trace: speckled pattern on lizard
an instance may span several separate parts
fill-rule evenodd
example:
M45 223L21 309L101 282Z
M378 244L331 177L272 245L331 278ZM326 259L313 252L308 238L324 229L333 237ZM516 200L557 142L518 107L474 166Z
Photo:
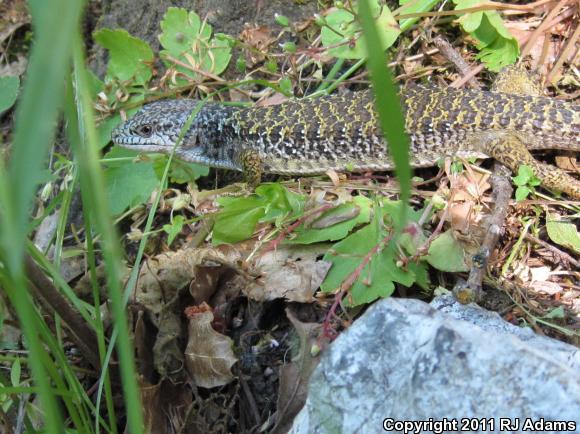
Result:
M291 100L276 106L242 108L213 103L203 103L174 153L181 159L211 166L243 171L251 184L258 183L262 173L293 175L321 174L329 170L348 172L391 170L394 166L380 130L371 90L307 99ZM545 187L563 192L575 198L580 198L580 181L558 168L539 162L530 154L529 150L554 149L580 151L580 105L541 96L529 95L531 86L516 86L510 69L496 81L491 91L446 88L412 85L402 89L400 96L406 118L406 129L411 139L411 166L416 167L434 166L440 158L449 156L494 158L515 172L521 164L529 165ZM149 104L113 132L113 142L130 149L167 153L172 151L188 118L200 105L198 100L181 99L160 101Z

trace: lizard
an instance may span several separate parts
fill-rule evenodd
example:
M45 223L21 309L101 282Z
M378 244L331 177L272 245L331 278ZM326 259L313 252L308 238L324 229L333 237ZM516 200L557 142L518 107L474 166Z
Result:
M339 172L386 171L395 168L381 132L371 89L345 94L290 100L275 106L232 107L210 101L200 107L199 100L189 99L162 100L145 105L138 113L113 131L111 140L119 146L140 151L171 153L181 135L182 139L174 154L185 161L216 167L242 171L251 185L260 183L262 173L289 175L316 175L332 170ZM556 149L580 152L580 105L542 96L524 79L519 86L511 69L496 79L497 85L489 91L469 89L442 88L417 84L402 88L400 95L410 141L410 163L415 168L435 165L441 158L449 156L494 158L515 173L522 164L529 166L545 187L563 192L574 198L580 198L580 181L560 169L536 160L529 150ZM192 112L199 109L188 128L181 133Z

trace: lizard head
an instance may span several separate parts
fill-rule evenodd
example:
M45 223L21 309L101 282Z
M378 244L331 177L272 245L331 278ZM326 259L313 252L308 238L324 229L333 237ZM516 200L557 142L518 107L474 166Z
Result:
M192 112L199 103L195 100L165 100L147 104L131 118L113 130L112 135L112 140L115 144L129 149L152 152L170 152L179 138L181 131Z

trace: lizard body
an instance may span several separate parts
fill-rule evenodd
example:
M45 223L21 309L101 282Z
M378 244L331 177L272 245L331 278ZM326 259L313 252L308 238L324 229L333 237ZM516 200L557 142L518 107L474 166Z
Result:
M213 103L204 104L185 133L182 142L175 152L181 159L211 166L244 171L251 182L259 182L261 172L295 175L321 174L331 169L340 172L347 171L390 170L394 167L380 130L371 92L367 90L348 94L327 96L314 99L291 100L277 106L239 108ZM580 182L559 169L536 161L528 150L553 149L580 151L580 105L544 97L511 94L494 91L427 87L415 85L402 89L401 98L406 119L406 129L410 137L411 163L413 167L431 166L444 156L479 157L493 157L515 172L522 163L530 166L546 187L562 191L580 199ZM199 103L195 100L162 100L148 105L113 132L113 141L121 146L137 150L167 153L171 152L189 116Z

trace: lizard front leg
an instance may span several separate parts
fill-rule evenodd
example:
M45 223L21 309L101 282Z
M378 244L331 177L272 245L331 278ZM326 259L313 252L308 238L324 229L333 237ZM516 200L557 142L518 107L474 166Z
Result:
M243 174L246 181L248 185L252 188L256 187L261 182L262 170L262 160L258 152L254 150L248 149L243 149L238 153L237 159L242 169Z

